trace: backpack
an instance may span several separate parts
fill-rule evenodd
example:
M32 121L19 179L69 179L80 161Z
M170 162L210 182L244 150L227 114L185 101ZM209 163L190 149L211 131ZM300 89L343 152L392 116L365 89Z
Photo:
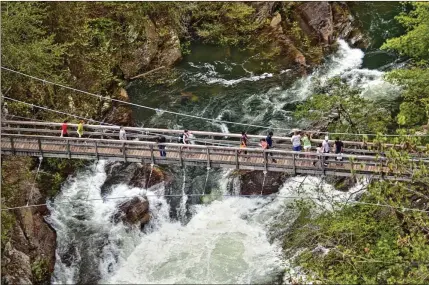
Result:
M183 133L181 134L180 134L178 139L178 143L183 143L183 135L184 137Z

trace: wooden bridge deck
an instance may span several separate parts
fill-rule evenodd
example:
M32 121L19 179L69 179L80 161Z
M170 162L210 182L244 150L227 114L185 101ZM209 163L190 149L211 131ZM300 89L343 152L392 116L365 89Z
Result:
M120 161L138 162L165 165L172 164L182 166L188 165L206 167L284 172L292 174L351 176L371 175L375 178L382 178L400 180L408 180L410 175L398 173L389 169L387 159L382 157L357 155L343 155L343 161L336 161L337 154L325 154L321 155L313 152L309 153L270 149L266 151L259 148L246 148L247 154L244 153L244 149L233 147L225 147L209 145L186 145L174 143L165 143L167 157L161 157L159 152L157 143L148 141L124 141L104 139L76 138L64 138L56 136L40 136L13 134L2 134L1 140L1 154L43 157L53 157L75 159L102 159ZM323 160L326 156L328 165L324 167Z

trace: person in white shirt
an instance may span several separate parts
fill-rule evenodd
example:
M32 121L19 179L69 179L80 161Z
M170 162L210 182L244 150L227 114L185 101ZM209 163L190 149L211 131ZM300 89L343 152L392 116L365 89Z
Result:
M325 139L322 144L323 153L328 153L330 152L329 137L327 136L325 136ZM327 161L327 157L324 157L324 165L326 166L329 165L325 162Z
M119 140L125 140L126 142L127 138L126 133L123 127L120 127L119 136ZM120 149L121 152L124 150Z
M123 127L120 127L119 136L119 140L127 140L126 132Z
M291 141L293 146L293 150L296 151L301 151L301 137L298 131L295 131L294 136L292 136Z

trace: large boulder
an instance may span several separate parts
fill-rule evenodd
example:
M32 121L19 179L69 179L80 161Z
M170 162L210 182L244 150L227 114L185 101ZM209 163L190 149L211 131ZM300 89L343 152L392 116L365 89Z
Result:
M107 177L104 183L101 188L102 195L106 194L110 191L113 186L121 184L125 184L131 186L131 187L148 188L161 182L166 178L164 174L156 165L152 170L150 165L147 165L139 163L111 162L106 164L105 170L106 168Z
M267 172L264 181L264 175L263 171L238 171L235 176L230 182L230 190L235 189L240 193L235 193L233 194L248 195L269 195L278 192L285 181L287 179L288 175L284 173L274 172Z
M112 216L112 220L116 223L121 221L125 224L130 225L136 225L140 227L144 226L145 224L149 222L150 218L149 209L149 202L145 199L141 197L134 197L134 198L119 205L117 212Z
M357 181L355 177L342 177L328 176L324 178L328 184L330 184L335 187L335 189L345 192L349 191L350 189L351 188L356 185Z

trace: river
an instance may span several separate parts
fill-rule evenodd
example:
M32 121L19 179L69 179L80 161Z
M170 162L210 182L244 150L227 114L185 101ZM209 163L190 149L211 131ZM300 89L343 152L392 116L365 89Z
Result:
M281 242L272 234L273 226L280 218L286 224L293 221L297 213L287 210L287 205L295 200L287 197L333 197L340 200L349 198L346 193L336 191L329 185L318 186L321 182L319 178L294 177L289 179L281 188L280 192L263 198L223 197L235 191L227 188L231 173L225 171L188 168L175 171L175 182L168 189L163 185L148 189L132 188L123 184L115 186L107 196L101 197L100 188L106 179L105 162L101 161L69 178L61 192L49 206L52 214L49 220L58 232L57 261L53 278L53 283L233 283L237 284L280 282L286 269L291 269L282 253ZM286 69L276 73L264 72L263 63L252 61L252 55L235 50L203 45L192 45L191 51L175 69L171 78L161 84L148 84L143 81L135 81L126 88L133 103L214 119L259 125L267 128L233 125L155 112L139 108L134 108L134 117L141 126L233 132L245 130L250 133L265 134L268 128L290 129L301 125L292 118L292 111L298 103L312 94L315 79L324 82L338 75L351 85L363 88L362 96L377 101L395 99L399 88L383 81L384 71L400 66L402 60L394 55L378 50L384 40L401 32L391 17L401 8L398 4L363 3L356 5L355 12L371 37L371 44L367 50L353 49L343 40L338 40L338 50L327 58L324 64L305 77L297 77L293 71ZM130 229L121 224L112 224L111 217L118 204L136 195L147 195L152 218L144 233L137 229ZM203 199L188 198L189 193L211 193ZM177 199L162 197L165 193L181 195ZM286 130L276 130L276 134L285 134ZM190 98L182 100L183 93Z

